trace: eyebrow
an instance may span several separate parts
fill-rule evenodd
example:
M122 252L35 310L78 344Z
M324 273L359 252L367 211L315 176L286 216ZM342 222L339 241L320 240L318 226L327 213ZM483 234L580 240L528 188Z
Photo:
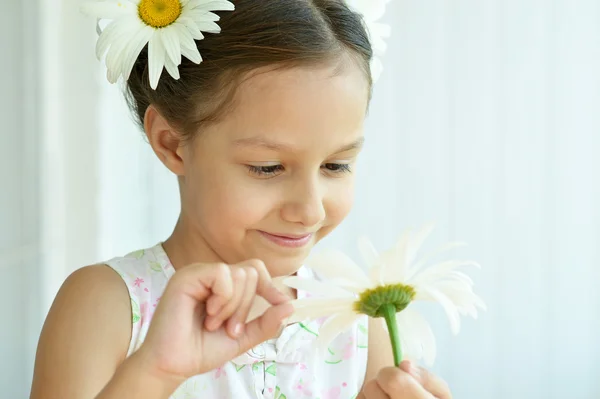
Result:
M236 147L260 147L276 151L285 151L292 152L294 151L294 147L287 144L267 139L263 137L252 137L235 140L232 144ZM333 153L339 153L358 149L362 148L365 140L364 137L360 137L360 138L348 144L343 146Z

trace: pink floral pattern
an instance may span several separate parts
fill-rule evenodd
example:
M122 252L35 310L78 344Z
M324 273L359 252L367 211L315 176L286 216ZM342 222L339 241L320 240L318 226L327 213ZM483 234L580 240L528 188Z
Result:
M350 399L355 397L362 386L366 370L366 320L338 336L330 345L330 350L325 359L319 359L318 372L314 371L310 362L314 343L324 319L304 324L300 323L288 326L277 339L268 341L226 364L208 373L190 378L172 395L170 399L215 398L225 398L248 399L252 398L279 399ZM132 336L128 356L137 350L143 342L153 315L168 282L176 272L160 244L152 248L135 252L124 257L111 260L105 263L118 272L127 285L131 297L132 315ZM313 274L307 268L302 268L297 272L300 277ZM299 291L297 296L301 297L306 294Z

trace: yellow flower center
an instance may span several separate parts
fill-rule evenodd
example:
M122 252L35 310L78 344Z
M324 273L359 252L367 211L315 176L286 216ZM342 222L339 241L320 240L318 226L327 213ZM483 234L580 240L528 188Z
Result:
M145 24L154 28L163 28L171 24L177 20L181 14L182 10L182 5L180 0L141 0L138 6L139 15L141 19Z
M416 293L413 287L402 284L394 284L382 286L367 290L361 293L358 300L354 304L354 310L359 313L367 315L371 317L385 317L383 305L394 305L396 313L405 309L415 297Z

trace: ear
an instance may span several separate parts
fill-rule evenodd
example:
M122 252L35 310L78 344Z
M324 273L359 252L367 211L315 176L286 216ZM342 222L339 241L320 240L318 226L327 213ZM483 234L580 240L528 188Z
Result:
M184 163L181 156L182 150L182 138L180 134L172 128L156 107L150 105L145 112L144 123L144 129L150 144L155 153L164 165L172 172L178 176L184 175Z

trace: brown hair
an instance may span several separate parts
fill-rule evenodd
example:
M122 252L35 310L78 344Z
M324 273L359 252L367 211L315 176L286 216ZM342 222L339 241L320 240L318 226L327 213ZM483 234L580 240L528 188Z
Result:
M217 120L229 109L240 79L249 72L262 67L272 66L285 68L299 66L324 64L349 55L364 72L370 88L372 84L370 68L372 49L360 15L351 11L343 0L233 0L235 11L219 12L221 34L205 34L205 39L195 41L204 61L198 65L184 58L179 68L181 78L177 81L164 72L155 91L149 85L147 46L140 54L127 81L126 94L129 105L139 124L143 126L145 112L151 104L157 107L170 124L186 138L192 138L202 125Z

